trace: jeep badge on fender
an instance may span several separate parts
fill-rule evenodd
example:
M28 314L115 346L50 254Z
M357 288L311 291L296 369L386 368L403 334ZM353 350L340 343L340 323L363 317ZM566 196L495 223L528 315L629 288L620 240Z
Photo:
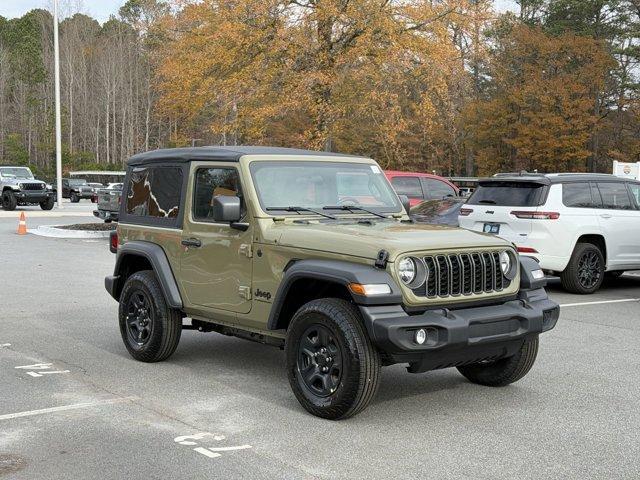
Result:
M114 274L104 279L107 290L119 303L119 327L126 348L137 361L154 362L166 359L175 351L183 328L218 332L285 348L286 373L295 397L308 412L327 419L347 418L364 410L374 397L379 384L381 366L406 363L411 374L452 366L473 383L500 387L521 379L532 367L537 354L539 334L554 328L559 316L559 306L546 296L544 276L535 259L520 257L512 245L498 237L450 227L412 223L405 210L406 199L397 197L379 166L370 158L301 150L260 147L201 147L150 151L129 159L120 208Z

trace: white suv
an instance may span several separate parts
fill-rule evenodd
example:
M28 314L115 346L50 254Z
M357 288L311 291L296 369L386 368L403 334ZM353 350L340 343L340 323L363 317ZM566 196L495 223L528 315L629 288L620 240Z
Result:
M568 291L584 294L593 293L600 287L605 275L617 276L626 270L640 270L640 182L628 180L605 174L537 174L502 175L480 180L478 187L460 213L459 222L462 228L498 235L514 243L521 254L534 257L547 273L560 275L563 287Z

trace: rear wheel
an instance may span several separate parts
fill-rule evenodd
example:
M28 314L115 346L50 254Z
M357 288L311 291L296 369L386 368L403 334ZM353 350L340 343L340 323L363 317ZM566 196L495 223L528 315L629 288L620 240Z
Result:
M10 190L5 190L2 195L2 206L4 210L11 211L15 210L17 203L17 199L14 193Z
M167 304L157 279L153 271L141 271L135 273L128 278L121 293L119 305L119 324L121 333L125 346L131 355L137 360L145 362L155 362L164 360L170 356L176 349L180 339L182 327L182 317L179 311L170 308Z
M561 273L561 280L563 288L572 293L583 294L591 294L598 290L602 284L604 278L605 262L604 257L601 251L597 246L590 243L578 243L575 248L567 268Z
M469 380L474 383L487 386L499 387L508 385L517 381L524 377L531 369L537 356L538 348L538 336L525 341L520 349L514 356L488 363L482 362L458 367L459 372Z
M363 327L359 311L350 303L343 299L316 299L301 307L294 316L288 330L285 348L288 379L295 396L304 408L314 415L329 419L340 419L352 416L366 408L373 398L378 388L380 377L380 359L379 354L370 341Z
M48 197L47 199L39 203L42 210L52 210L54 206L55 201L54 197Z

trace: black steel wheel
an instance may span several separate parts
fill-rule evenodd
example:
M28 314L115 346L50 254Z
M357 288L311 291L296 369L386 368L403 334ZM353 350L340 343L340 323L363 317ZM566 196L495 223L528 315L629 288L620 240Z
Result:
M567 268L561 273L561 279L563 287L570 292L581 294L590 294L598 290L602 284L604 278L605 266L605 260L602 252L597 246L590 243L578 243L575 248Z
M167 304L158 281L153 271L139 271L130 276L126 281L120 296L119 309L119 323L122 339L129 353L137 360L147 362L156 362L168 358L176 349L180 339L182 327L182 313L171 308Z
M141 348L148 342L151 336L153 325L151 318L153 314L151 301L143 289L133 290L129 297L126 308L127 315L126 319L127 329L127 335L129 343L133 348Z
M312 414L327 419L343 419L354 415L366 408L375 395L379 384L381 363L379 353L372 344L363 326L361 315L357 308L348 301L334 298L314 300L302 306L295 314L288 328L285 346L288 379L295 396L303 407Z
M342 353L340 344L331 331L323 325L316 324L309 327L304 333L299 343L298 350L297 368L303 384L310 392L320 397L328 397L336 390L340 383L342 375Z
M2 206L4 210L11 211L15 210L17 203L17 199L14 193L10 190L5 190L2 194Z

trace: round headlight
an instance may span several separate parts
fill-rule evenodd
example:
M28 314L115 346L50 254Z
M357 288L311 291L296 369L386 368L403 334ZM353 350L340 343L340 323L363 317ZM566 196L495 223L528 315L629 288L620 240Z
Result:
M499 255L501 269L504 276L510 280L514 278L516 270L515 267L515 261L512 254L507 251L502 251Z
M25 188L24 187L23 183L18 183L18 187L21 189Z
M399 262L398 269L399 276L402 282L408 285L414 280L416 273L416 266L415 261L411 258L405 258Z

